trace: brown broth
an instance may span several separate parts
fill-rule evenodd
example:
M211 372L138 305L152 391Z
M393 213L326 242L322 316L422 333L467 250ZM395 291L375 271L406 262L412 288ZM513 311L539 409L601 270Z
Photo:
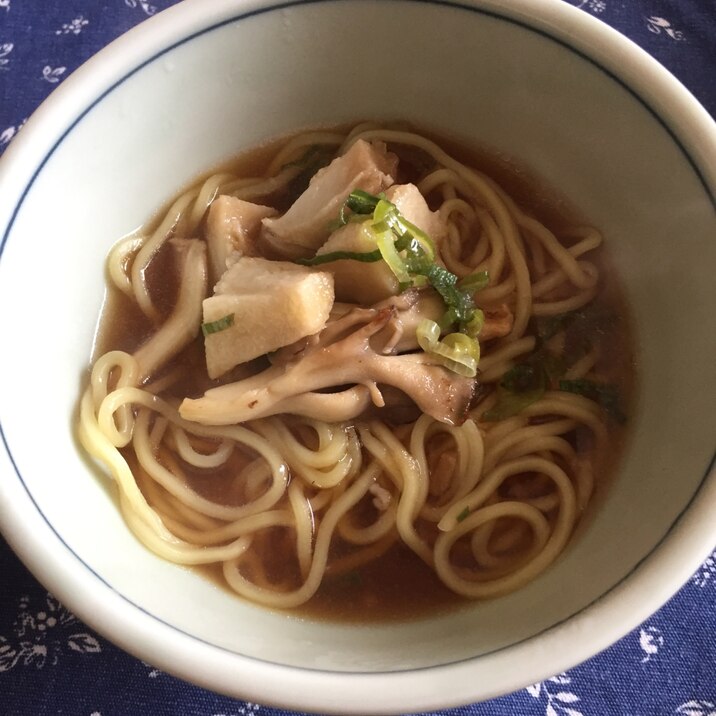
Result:
M345 570L331 570L330 565L350 552L350 548L337 539L331 548L328 571L317 595L293 612L306 617L346 621L395 620L412 618L465 604L467 600L451 592L413 552L397 539L380 557L366 565ZM509 158L439 137L432 137L451 154L467 164L481 168L505 189L521 207L557 233L566 227L584 224L577 211L561 197ZM589 259L597 262L604 282L594 303L609 317L603 332L610 351L604 351L598 365L600 372L618 385L627 415L632 411L635 398L635 355L631 321L623 293L605 251L601 249ZM133 351L151 334L152 325L120 291L109 288L93 352L96 357L109 350ZM200 336L161 372L166 374L182 365L182 377L168 389L167 394L176 399L199 396L210 387L232 381L266 367L266 359L260 359L215 381L208 378L204 361L203 340ZM233 477L253 456L247 452L244 456L237 453L228 466L209 476L205 470L186 469L189 485L203 496L224 504L240 504L241 497L236 490ZM626 427L609 423L610 447L607 455L597 456L596 461L601 467L587 514L576 527L580 533L604 495L624 448L628 433ZM170 312L177 292L176 278L169 264L171 257L167 250L161 250L152 262L147 278L152 297L164 316ZM277 528L273 540L264 540L267 575L297 584L299 579L295 556L284 557L286 530ZM220 167L238 175L260 174L285 140L260 147ZM399 182L414 180L421 170L421 152L405 152L410 166L402 170ZM195 568L203 575L227 589L219 564ZM278 195L261 202L285 209L293 197ZM158 224L161 212L152 224Z

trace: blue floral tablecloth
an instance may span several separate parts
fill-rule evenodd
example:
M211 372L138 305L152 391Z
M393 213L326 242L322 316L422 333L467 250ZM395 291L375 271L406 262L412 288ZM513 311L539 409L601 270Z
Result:
M236 701L187 684L129 656L81 623L31 576L0 537L0 716L65 714L81 716L116 716L140 714L203 716L274 716L285 713L259 704ZM679 593L647 622L605 652L575 668L500 699L442 712L448 716L716 716L716 555L715 551ZM71 72L110 41L149 16L175 4L175 0L0 0L0 154L11 141L40 102ZM628 35L669 69L716 115L716 0L568 0L573 4Z

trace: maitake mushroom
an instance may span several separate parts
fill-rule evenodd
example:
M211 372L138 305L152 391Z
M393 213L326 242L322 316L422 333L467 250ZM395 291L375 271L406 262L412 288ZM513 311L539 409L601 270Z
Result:
M387 306L350 310L345 316L329 323L316 339L305 342L287 361L279 363L254 376L210 390L201 398L184 400L179 408L182 418L208 425L226 425L283 413L290 413L330 420L349 420L357 417L370 406L370 398L378 408L385 405L380 385L392 386L409 397L421 411L444 423L461 424L466 418L475 391L476 379L460 376L439 364L437 358L423 352L384 355L385 341L374 347L372 339L391 324L399 330L397 307L391 304ZM318 392L333 388L336 392Z

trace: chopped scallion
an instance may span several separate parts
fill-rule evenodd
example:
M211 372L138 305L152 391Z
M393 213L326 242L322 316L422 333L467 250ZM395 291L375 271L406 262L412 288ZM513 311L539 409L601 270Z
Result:
M484 313L481 309L475 308L473 317L465 326L465 331L470 337L477 338L479 333L482 329L485 319Z
M433 263L435 258L435 248L434 244L428 235L401 215L396 206L385 199L381 199L377 204L373 215L374 219L374 226L377 230L379 226L384 225L389 228L399 237L410 237L415 243L415 249L419 247L429 263Z
M470 512L470 508L466 506L457 516L456 519L457 523L459 523L463 521L469 516Z
M352 260L369 263L378 261L383 258L379 249L371 252L359 252L339 251L331 252L323 254L319 254L309 259L295 259L296 263L307 266L315 266L339 260Z
M465 377L475 377L480 354L478 341L462 333L451 333L440 341L440 326L434 321L427 319L422 319L418 325L416 334L419 346L428 354L435 356L441 364L453 371Z
M297 263L308 266L315 266L337 260L354 260L366 262L385 261L397 279L401 293L408 288L429 285L441 296L446 310L438 325L438 335L430 352L441 357L443 364L461 374L474 377L479 356L479 345L476 338L484 322L484 314L475 306L473 294L488 285L489 277L486 271L477 272L459 281L457 276L436 262L436 248L430 237L402 215L396 206L382 195L377 196L356 188L351 192L341 208L338 225L342 226L353 220L365 221L364 227L374 236L378 251L358 253L341 251L318 255L310 259L298 259ZM449 332L456 327L463 339L452 339L447 342L439 340L440 332Z
M214 321L203 323L201 327L204 336L220 332L229 328L234 324L234 314L232 313Z
M346 214L346 209L350 209L355 216L367 216L372 214L382 197L373 195L360 189L356 189L349 194L340 210L338 223L338 227L345 225L351 220Z
M354 213L368 215L374 212L378 203L383 199L379 196L376 196L362 190L358 189L351 192L345 202L346 206L351 209Z
M396 243L392 232L388 231L376 233L376 240L381 256L401 284L406 284L411 285L410 275L407 268L396 247Z
M458 283L459 288L464 291L469 291L473 293L481 290L487 287L489 283L489 275L487 271L480 271L469 275L460 280Z

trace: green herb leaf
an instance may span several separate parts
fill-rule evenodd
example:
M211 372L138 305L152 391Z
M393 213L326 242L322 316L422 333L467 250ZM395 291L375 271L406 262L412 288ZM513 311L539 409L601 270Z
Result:
M211 322L203 323L201 327L204 337L230 328L234 323L234 315L233 313Z
M546 373L542 364L538 362L526 362L516 365L505 373L498 387L497 396L497 401L494 406L483 414L482 418L488 422L499 421L517 414L530 405L538 401L545 393L548 381Z
M560 390L581 395L595 401L601 405L611 417L621 424L625 423L627 419L621 407L621 399L618 389L615 385L599 383L586 379L578 379L576 380L559 380L559 387Z
M537 341L535 351L506 373L499 384L497 401L493 408L483 414L483 419L489 421L501 420L516 414L541 398L549 386L557 387L561 390L582 395L600 404L612 418L621 423L626 421L618 390L614 385L600 384L587 379L571 380L561 380L569 366L590 350L590 336L596 333L604 333L610 327L610 314L590 306L579 310L536 321ZM565 331L565 346L561 356L556 356L547 349L547 343L554 335Z
M545 350L535 354L537 358L541 363L547 382L548 383L560 379L564 374L573 361L568 362L564 359L556 356Z
M297 197L305 191L311 179L316 173L320 169L328 165L334 157L335 153L335 147L328 145L310 145L299 159L288 163L281 168L300 167L301 171L292 179L286 192L292 197Z
M496 422L513 416L519 413L526 408L539 400L544 394L544 389L536 389L520 393L513 393L501 387L497 390L498 398L496 404L489 410L483 413L482 419L488 422Z
M503 388L513 393L531 392L536 390L540 390L544 391L545 385L545 374L540 364L522 363L515 366L505 373L500 383Z
M323 161L327 153L333 154L333 150L321 145L314 144L309 146L299 158L283 165L280 169L286 169L292 167L298 167L305 168L312 167L319 160Z
M579 319L579 313L575 311L551 316L537 321L537 333L539 338L542 342L546 342L574 321Z

